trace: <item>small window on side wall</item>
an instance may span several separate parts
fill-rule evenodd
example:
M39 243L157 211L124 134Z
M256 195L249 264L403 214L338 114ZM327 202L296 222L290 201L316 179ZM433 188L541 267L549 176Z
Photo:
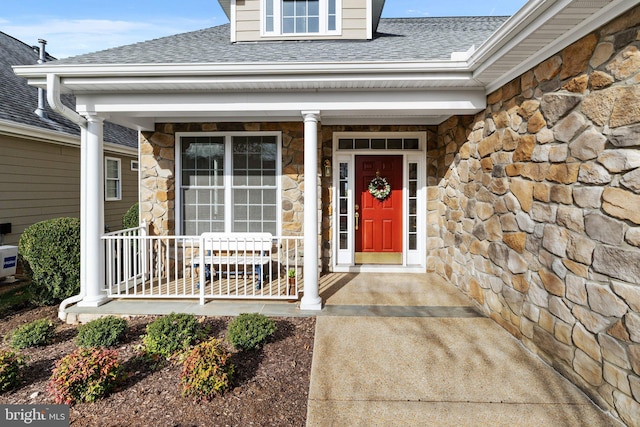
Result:
M122 197L121 192L121 160L117 158L113 158L105 157L105 164L104 172L105 182L105 201L114 201L121 200Z
M138 171L139 169L139 162L136 160L131 160L131 171Z

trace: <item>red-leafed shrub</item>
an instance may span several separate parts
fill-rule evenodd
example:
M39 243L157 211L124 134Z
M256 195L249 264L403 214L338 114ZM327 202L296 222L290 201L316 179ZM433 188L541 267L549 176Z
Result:
M183 396L193 397L196 401L209 400L228 389L234 372L234 366L231 362L231 353L224 348L221 340L213 338L194 347L190 352L184 362L181 377L181 387Z
M107 395L118 383L122 378L124 371L118 359L118 354L117 350L94 348L80 348L57 362L49 382L49 390L58 404L72 404L76 402L92 402Z

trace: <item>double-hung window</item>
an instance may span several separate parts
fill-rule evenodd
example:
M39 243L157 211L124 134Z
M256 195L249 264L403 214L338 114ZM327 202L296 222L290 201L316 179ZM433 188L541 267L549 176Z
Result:
M280 135L272 133L246 133L224 134L217 133L208 135L198 134L188 134L178 135L178 141L180 172L180 219L183 235L198 235L204 232L269 232L277 236L278 231L280 156Z
M313 35L332 34L337 34L340 30L339 20L340 0L264 0L263 15L263 32L268 35L282 35L309 34Z
M121 191L121 160L117 158L105 157L104 180L105 178L105 201L117 201L122 199Z

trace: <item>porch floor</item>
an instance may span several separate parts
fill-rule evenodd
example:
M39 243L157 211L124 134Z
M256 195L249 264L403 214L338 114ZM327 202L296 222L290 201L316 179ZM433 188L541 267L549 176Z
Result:
M255 312L274 317L347 316L406 317L476 317L480 316L467 299L454 288L435 275L413 274L404 274L330 273L319 278L319 292L324 304L322 311L307 311L299 309L299 300L282 301L274 300L251 300L235 299L231 296L224 299L208 299L202 306L196 298L154 299L153 295L165 293L168 287L181 289L197 295L191 288L191 280L174 282L162 285L164 290L154 287L144 291L150 297L130 299L124 298L114 299L98 307L81 307L74 305L66 309L67 321L71 323L84 322L107 315L161 315L176 312L210 316L236 316L241 313ZM432 277L438 280L427 280L436 291L425 292L424 285L425 277ZM215 281L213 287L209 281L204 293L209 293L220 286L220 281ZM248 295L255 291L250 280L251 286L246 287ZM301 296L304 282L300 280L298 284ZM264 289L270 285L265 283Z
M258 289L257 282L252 276L241 276L236 277L230 276L206 281L204 291L205 298L209 299L221 296L228 299L241 298L275 297L297 299L295 295L289 295L286 279L281 278L270 281L264 281ZM199 278L196 276L192 278L180 278L176 280L164 278L155 278L143 284L139 284L129 290L116 293L115 301L130 298L163 298L173 300L177 298L198 298L200 294L199 283ZM303 279L297 281L300 289L303 285ZM170 298L172 294L176 298Z

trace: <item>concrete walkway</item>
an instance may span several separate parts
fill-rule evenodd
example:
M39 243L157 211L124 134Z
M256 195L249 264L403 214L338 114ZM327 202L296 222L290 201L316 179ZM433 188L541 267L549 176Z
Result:
M307 418L308 426L578 426L608 426L621 425L594 405L583 393L526 349L513 337L491 320L479 315L465 296L437 275L387 274L332 275L332 280L323 284L320 292L327 305L317 320Z

